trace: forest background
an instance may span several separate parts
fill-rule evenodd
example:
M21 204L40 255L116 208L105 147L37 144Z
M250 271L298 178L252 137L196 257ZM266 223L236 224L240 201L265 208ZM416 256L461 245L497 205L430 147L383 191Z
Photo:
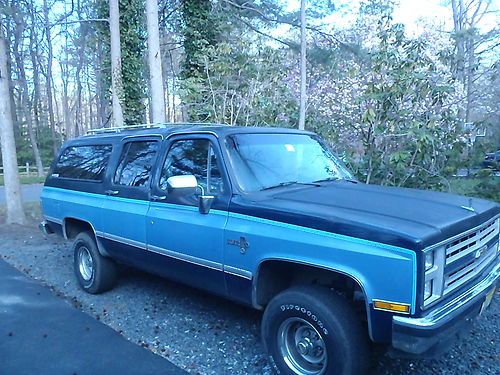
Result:
M405 23L395 22L407 0L307 1L305 14L307 21L306 36L301 42L300 1L262 0L158 0L158 15L165 116L168 122L206 122L232 125L298 127L300 96L300 52L302 43L307 51L305 129L321 134L362 182L456 192L500 201L499 179L492 170L479 169L485 153L500 150L500 43L498 23L499 1L487 0L422 1L419 6L439 9L438 18L430 8L427 16ZM0 0L0 23L6 43L9 90L18 165L35 164L40 180L63 141L85 134L88 129L112 126L112 105L109 10L109 0ZM142 0L119 0L122 91L119 96L125 125L132 125L151 122L151 89L147 53L146 2Z

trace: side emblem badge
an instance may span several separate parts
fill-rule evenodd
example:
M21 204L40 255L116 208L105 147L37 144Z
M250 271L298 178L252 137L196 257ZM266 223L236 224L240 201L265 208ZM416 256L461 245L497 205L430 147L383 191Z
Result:
M240 248L240 252L241 254L245 254L250 246L249 243L246 239L246 238L242 236L239 240L228 239L227 242L228 245L237 246Z

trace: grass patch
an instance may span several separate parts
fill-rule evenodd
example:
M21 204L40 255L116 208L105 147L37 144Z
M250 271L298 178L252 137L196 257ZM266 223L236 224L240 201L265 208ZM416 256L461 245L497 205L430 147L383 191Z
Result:
M29 176L22 176L21 174L20 179L20 183L23 184L27 184L44 183L45 179L45 177ZM4 184L4 180L3 176L0 176L0 186L3 186Z

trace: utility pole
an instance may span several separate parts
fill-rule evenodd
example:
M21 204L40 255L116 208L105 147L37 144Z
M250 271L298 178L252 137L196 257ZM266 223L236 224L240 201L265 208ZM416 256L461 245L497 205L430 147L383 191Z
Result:
M163 81L161 54L160 48L159 37L158 10L158 5L157 0L146 0L147 25L148 43L148 54L151 95L151 102L152 123L162 123L166 121L165 110L165 101Z
M121 60L120 34L119 23L119 0L109 0L109 22L111 41L111 58L112 92L112 108L113 126L123 126L123 112L120 100L123 96L123 86L122 81Z
M306 0L301 0L301 8L300 12L301 24L301 42L300 65L300 103L299 126L300 131L305 129L305 121L307 100L306 83L306 22Z

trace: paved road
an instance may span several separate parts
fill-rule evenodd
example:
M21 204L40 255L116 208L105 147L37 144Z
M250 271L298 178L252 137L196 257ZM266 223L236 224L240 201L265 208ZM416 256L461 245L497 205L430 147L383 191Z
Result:
M80 375L113 374L131 375L142 374L155 374L174 375L187 373L163 358L127 340L111 328L80 311L56 296L46 287L30 279L5 262L0 260L0 348L0 375L15 374L19 375L30 374L76 374Z
M23 203L38 202L40 197L41 189L42 191L43 184L32 184L28 185L21 185L22 191ZM5 205L5 191L4 186L0 186L0 205Z

